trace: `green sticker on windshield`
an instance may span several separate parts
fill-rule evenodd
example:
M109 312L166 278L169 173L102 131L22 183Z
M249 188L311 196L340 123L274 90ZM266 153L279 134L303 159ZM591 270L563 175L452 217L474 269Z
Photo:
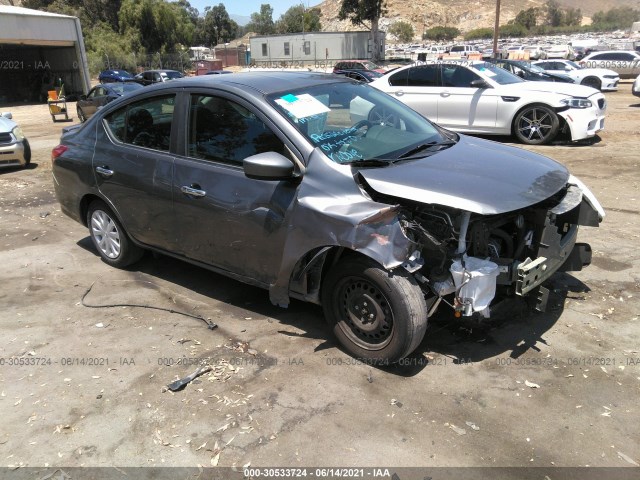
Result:
M288 94L282 97L281 98L287 102L291 103L296 101L298 98L294 95L292 94Z

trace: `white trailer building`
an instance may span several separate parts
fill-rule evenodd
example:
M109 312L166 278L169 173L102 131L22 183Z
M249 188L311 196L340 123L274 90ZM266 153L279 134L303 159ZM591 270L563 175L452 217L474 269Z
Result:
M369 31L358 31L354 32L319 32L299 33L264 36L255 36L250 38L251 62L258 66L280 66L284 65L301 66L325 64L323 65L331 65L340 60L351 59L371 59L373 55L373 44L371 40ZM379 58L384 59L385 43L385 32L379 32L380 46Z
M53 90L57 82L62 81L67 96L86 94L90 87L90 78L81 28L78 18L12 6L0 5L0 105L8 103L45 101L48 90Z

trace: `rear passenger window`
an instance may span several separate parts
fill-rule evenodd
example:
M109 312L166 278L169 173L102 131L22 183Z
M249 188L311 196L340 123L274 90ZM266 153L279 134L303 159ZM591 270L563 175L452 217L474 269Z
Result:
M174 94L169 96L155 97L130 104L106 117L106 123L111 134L118 140L124 143L161 151L169 151L172 122L175 99Z
M188 141L188 156L208 160L241 166L244 158L260 153L272 151L277 152L285 156L289 156L284 143L275 135L271 129L254 114L243 106L221 97L202 95L192 95L191 99Z
M438 86L438 77L439 65L426 65L424 66L420 66L409 69L409 72L407 80L407 86L427 86L429 87Z

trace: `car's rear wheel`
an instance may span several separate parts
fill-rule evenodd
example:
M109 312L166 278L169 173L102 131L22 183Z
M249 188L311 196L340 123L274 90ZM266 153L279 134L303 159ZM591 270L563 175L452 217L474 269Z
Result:
M518 113L514 120L513 130L517 138L523 143L533 145L539 145L549 143L557 136L559 129L559 120L557 115L550 107L539 104L533 104L527 106Z
M322 301L325 316L339 342L352 356L377 364L397 362L411 353L423 339L427 325L427 308L423 293L413 277L401 268L388 272L372 260L365 258L348 258L335 266L329 273L323 284Z
M602 86L600 79L596 77L586 77L586 78L582 80L581 85L588 86L594 88L598 90L601 90L601 84Z
M109 207L103 201L95 200L89 207L87 215L87 223L93 243L104 262L112 266L119 268L125 267L139 260L145 251L133 243L118 220Z
M84 123L86 120L86 118L80 106L77 106L76 111L77 109L77 116L81 123Z

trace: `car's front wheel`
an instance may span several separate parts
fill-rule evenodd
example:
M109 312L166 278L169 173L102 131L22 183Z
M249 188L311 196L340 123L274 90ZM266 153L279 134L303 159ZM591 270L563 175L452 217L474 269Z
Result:
M397 362L411 353L423 339L427 325L427 307L422 291L413 277L400 267L390 272L368 258L347 258L335 266L328 274L323 284L322 301L325 316L339 342L353 356L375 364L381 364Z
M103 201L95 200L89 207L87 215L87 223L92 241L98 252L105 263L118 268L123 268L139 260L145 251L134 244L125 231L121 224L112 211Z
M526 107L519 112L514 119L513 130L517 138L523 143L533 145L539 145L549 143L557 136L559 129L559 119L554 110L547 106L539 104L533 104Z

